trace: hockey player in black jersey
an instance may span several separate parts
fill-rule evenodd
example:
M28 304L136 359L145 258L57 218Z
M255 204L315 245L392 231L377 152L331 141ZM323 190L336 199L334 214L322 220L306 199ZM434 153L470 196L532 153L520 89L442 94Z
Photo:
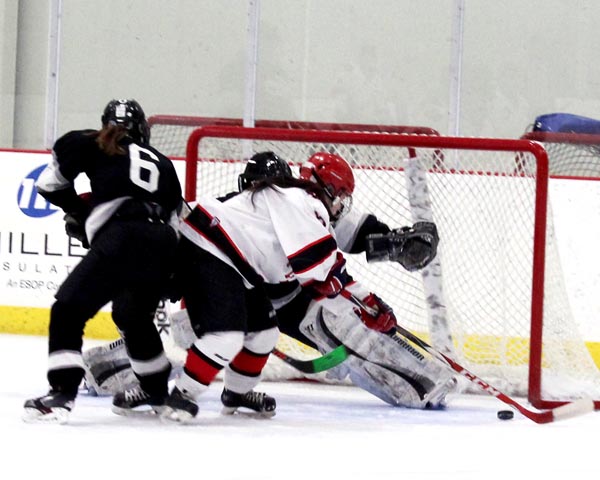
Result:
M140 403L158 408L164 402L171 365L164 353L161 340L153 321L154 312L169 279L177 245L176 221L181 205L181 187L172 162L149 144L149 127L141 106L134 100L111 100L103 111L101 130L72 131L59 138L53 146L53 158L36 183L39 194L64 211L67 234L80 240L89 250L65 280L55 295L56 300L51 309L49 331L49 361L47 375L50 388L49 394L25 401L25 420L52 420L64 422L72 408L85 371L81 353L83 332L86 322L106 304L112 301L112 318L124 338L132 368L140 383L134 389L116 394L113 402L116 410L128 411ZM75 177L83 173L90 179L91 191L86 197L78 195L74 187Z

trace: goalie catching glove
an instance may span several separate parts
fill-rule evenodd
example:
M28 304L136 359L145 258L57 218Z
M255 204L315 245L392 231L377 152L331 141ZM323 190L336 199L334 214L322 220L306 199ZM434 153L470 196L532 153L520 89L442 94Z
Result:
M404 227L393 230L386 234L371 234L366 237L367 245L366 252L367 262L390 261L397 261L407 270L411 272L419 270L427 266L436 256L439 239L436 225L431 222L417 222L411 227Z

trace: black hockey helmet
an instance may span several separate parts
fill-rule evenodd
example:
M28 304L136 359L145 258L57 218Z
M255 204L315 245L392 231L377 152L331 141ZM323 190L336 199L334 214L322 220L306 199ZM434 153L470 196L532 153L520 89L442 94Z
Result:
M143 143L148 143L150 139L150 128L143 110L139 103L135 100L131 99L112 99L106 106L102 115L101 120L103 126L112 125L119 125L125 128L130 136L136 141Z
M250 187L254 181L274 177L293 177L292 172L287 162L271 151L255 153L247 162L244 172L238 176L238 187L240 192Z

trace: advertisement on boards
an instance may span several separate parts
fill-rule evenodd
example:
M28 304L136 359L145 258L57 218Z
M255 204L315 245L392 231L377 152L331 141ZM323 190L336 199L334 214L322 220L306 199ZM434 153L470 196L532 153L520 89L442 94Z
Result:
M0 151L0 167L3 173L0 177L0 201L2 206L0 217L0 332L47 335L50 308L54 301L54 295L64 279L86 253L79 241L66 236L62 210L52 205L36 192L35 183L44 168L52 158L50 153L40 152ZM117 334L110 318L110 305L108 305L86 326L86 336L98 338L114 338ZM79 193L89 191L89 181L85 175L79 175L74 186ZM174 162L182 183L184 178L184 162Z
M0 332L44 334L47 330L49 310L54 300L54 295L64 279L86 252L78 241L67 236L64 229L63 212L49 203L36 192L35 182L51 158L51 154L43 152L38 153L9 151L0 151L0 167L4 173L0 177L0 201L2 205L0 228ZM80 192L90 188L86 178L82 178L76 186Z

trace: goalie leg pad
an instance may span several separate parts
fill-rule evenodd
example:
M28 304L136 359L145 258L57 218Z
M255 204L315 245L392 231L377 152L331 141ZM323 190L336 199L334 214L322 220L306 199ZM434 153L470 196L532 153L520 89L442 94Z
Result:
M312 302L309 307L305 316L299 326L300 332L308 338L317 348L323 354L329 352L338 346L333 340L326 335L323 324L318 320L322 310L315 302ZM339 365L326 371L326 378L330 380L343 382L348 376L350 371L348 366L350 358Z
M353 384L365 390L387 403L393 406L400 406L410 408L422 408L422 399L420 394L411 383L407 381L405 377L398 375L387 369L376 364L360 360L355 357L349 357L348 361L351 365L349 377Z
M182 309L176 312L175 312L170 315L170 334L173 341L174 345L184 350L189 349L193 343L198 339L191 325L187 309Z
M368 391L391 405L412 408L436 408L442 405L446 395L455 384L453 373L419 349L404 341L367 328L360 320L358 316L351 313L341 316L337 316L327 310L311 308L301 326L302 332L319 345L327 345L329 350L342 343L354 353L343 363L350 371L350 377L356 385Z
M84 379L89 393L102 396L107 395L113 395L131 388L139 383L139 379L134 372L127 351L124 340L121 338L108 344L91 348L83 352L82 356L85 370ZM137 361L138 375L149 377L156 376L161 379L165 371L167 376L171 368L170 363L165 354L161 353L157 358L149 361ZM170 379L178 372L170 371ZM153 383L154 379L149 381Z
M89 392L99 395L113 395L120 391L123 391L138 383L138 381L133 371L126 351L125 344L122 338L108 344L91 348L83 352L82 356L85 368L85 383L87 384Z

